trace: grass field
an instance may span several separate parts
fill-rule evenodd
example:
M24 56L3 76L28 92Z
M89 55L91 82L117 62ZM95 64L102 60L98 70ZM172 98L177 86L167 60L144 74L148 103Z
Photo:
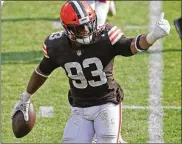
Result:
M1 135L0 143L56 143L61 142L64 126L69 116L70 112L67 99L67 92L69 88L68 81L62 69L58 69L53 72L51 76L43 86L34 96L32 100L37 112L37 116L36 123L33 129L28 135L21 139L16 139L13 134L11 124L11 120L10 116L13 108L20 95L25 89L31 74L42 58L43 54L41 47L44 40L50 33L59 30L52 27L53 18L59 20L59 10L63 2L57 1L7 1L4 4L1 10L1 81ZM164 1L162 7L166 17L169 21L172 27L170 35L163 39L163 53L162 51L163 61L162 106L173 106L177 107L181 106L181 42L177 33L173 25L173 20L181 16L181 1ZM117 80L123 88L125 93L125 97L123 105L128 106L149 106L149 60L150 53L146 52L129 58L117 57L115 63L115 76ZM139 29L127 29L126 25L143 26L149 25L149 1L116 1L117 13L116 17L109 17L107 21L115 24L122 29L126 36L135 36L141 33L148 33L147 28ZM149 141L148 124L149 111L146 109L123 109L123 122L121 132L123 139L130 143L145 143ZM165 143L181 143L181 109L163 109L163 139ZM54 106L54 118L43 118L38 115L39 106Z

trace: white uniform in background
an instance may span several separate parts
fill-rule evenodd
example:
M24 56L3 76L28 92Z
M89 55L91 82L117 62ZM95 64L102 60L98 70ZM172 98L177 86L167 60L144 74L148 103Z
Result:
M110 0L112 1L102 0L84 0L87 1L89 3L91 7L95 10L97 17L97 22L98 26L101 25L105 24L107 19L108 14L109 15L114 16L112 15L116 15L116 10L114 1ZM53 23L53 28L62 28L62 26L60 22L58 21L54 22Z
M102 25L105 24L108 14L113 15L117 14L116 13L116 11L114 1L100 0L87 0L87 1L95 11L97 16L98 24L98 25Z
M0 7L2 7L4 2L5 1L1 1L1 3Z

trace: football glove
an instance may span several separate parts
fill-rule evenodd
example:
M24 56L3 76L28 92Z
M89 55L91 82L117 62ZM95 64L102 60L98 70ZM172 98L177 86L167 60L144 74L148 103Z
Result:
M11 115L11 118L13 118L17 111L21 111L23 113L25 121L28 121L29 119L28 115L28 111L30 103L31 95L26 92L25 92L20 95L20 99L15 105Z
M149 33L146 37L147 42L152 45L153 43L154 45L155 41L161 38L163 38L163 37L168 35L170 31L170 25L168 21L169 20L164 19L164 12L162 12L156 24L151 33Z

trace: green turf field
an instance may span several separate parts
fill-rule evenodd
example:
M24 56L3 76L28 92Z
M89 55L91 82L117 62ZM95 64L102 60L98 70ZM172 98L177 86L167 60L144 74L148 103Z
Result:
M13 134L11 124L11 112L15 104L19 97L20 93L24 91L32 72L44 55L41 49L42 43L47 36L52 32L60 30L52 27L52 23L54 19L59 19L59 11L63 2L57 1L53 2L37 1L20 1L16 2L10 1L6 1L1 10L1 96L1 136L0 143L56 143L61 142L64 126L69 116L70 112L67 100L67 91L69 88L66 77L62 69L58 69L53 72L48 80L34 96L32 100L37 112L37 116L36 123L33 129L28 135L21 139L16 139ZM170 35L163 40L163 69L162 106L172 106L177 107L181 106L181 45L179 37L173 25L173 20L181 16L181 3L176 1L165 1L162 6L166 17L172 26ZM115 63L115 76L117 80L123 88L125 93L125 97L123 105L128 106L141 106L145 107L149 106L149 60L150 53L146 52L132 57L117 57ZM116 1L117 13L116 17L109 17L107 21L116 25L122 29L126 36L135 36L141 33L148 33L147 28L133 29L127 29L126 25L143 26L149 25L149 1L128 1L126 2ZM129 143L144 143L149 141L148 126L148 121L149 111L146 109L123 109L123 122L121 132L123 139ZM181 143L181 109L169 109L163 109L163 140L167 143ZM39 116L38 112L40 106L54 106L54 118L44 118Z

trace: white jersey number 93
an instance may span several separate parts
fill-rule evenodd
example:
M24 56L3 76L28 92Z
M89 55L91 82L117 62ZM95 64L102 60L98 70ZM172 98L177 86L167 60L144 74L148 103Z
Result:
M99 59L95 57L93 58L89 58L84 60L81 67L80 63L76 62L70 62L65 64L64 66L68 74L68 77L72 79L72 82L75 87L80 89L84 89L85 88L89 85L93 87L101 86L102 85L106 83L107 81L106 75L104 71L103 73L103 66L100 59ZM89 68L90 63L91 64L95 64L95 65L97 69L93 71L91 71L92 76L94 77L96 76L100 76L100 80L99 81L91 80L87 81L87 80L84 75L82 68L83 65L83 68ZM73 68L77 69L76 70L76 74L73 74L71 70ZM80 81L79 83L75 80L79 80Z

